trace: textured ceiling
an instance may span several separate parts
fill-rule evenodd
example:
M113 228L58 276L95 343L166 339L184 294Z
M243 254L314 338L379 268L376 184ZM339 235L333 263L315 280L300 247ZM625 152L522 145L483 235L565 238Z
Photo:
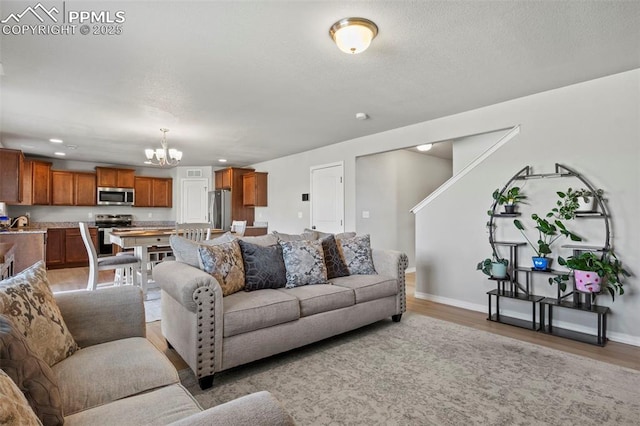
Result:
M66 1L66 9L126 12L121 35L38 35L1 35L0 58L5 74L0 78L1 144L30 154L48 156L61 148L48 142L53 136L64 139L68 159L141 166L145 147L159 147L160 127L169 127L168 144L184 151L183 165L215 164L222 156L234 165L246 165L531 94L640 67L640 1L516 1L362 1L158 2ZM332 23L348 16L361 16L375 21L381 31L368 50L360 55L347 55L338 50L327 33ZM0 2L2 19L38 2ZM63 1L43 1L43 6L63 8ZM366 112L371 118L363 122L355 119L356 112ZM33 16L24 16L21 23L37 23Z

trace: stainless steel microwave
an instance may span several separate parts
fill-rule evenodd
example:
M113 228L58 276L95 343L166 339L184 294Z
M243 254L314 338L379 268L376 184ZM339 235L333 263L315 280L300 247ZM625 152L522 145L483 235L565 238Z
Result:
M116 188L98 187L97 192L97 205L134 205L134 188Z

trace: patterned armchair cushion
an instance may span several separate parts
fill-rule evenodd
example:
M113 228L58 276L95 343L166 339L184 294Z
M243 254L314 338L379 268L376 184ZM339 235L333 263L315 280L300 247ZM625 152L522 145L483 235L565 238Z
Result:
M239 243L241 249L245 274L245 291L251 291L270 288L281 288L286 286L286 270L283 258L282 249L281 245L266 246L266 247L240 240Z
M12 425L29 426L42 424L34 412L29 405L25 397L16 384L4 371L0 370L0 424L5 425Z
M54 373L45 362L31 351L24 337L7 317L0 315L0 368L7 373L23 392L29 404L44 425L62 425L64 421L61 396Z
M374 267L370 243L370 237L367 233L366 235L358 236L352 238L342 239L338 239L337 242L349 271L350 275L364 275L377 274Z
M201 269L213 276L218 282L222 288L223 296L227 296L243 289L245 284L244 266L240 246L237 240L213 246L209 246L203 245L198 248L201 262Z
M327 283L327 270L324 261L324 256L321 242L318 240L309 241L305 240L297 241L280 241L283 251L283 255L286 271L286 288L293 288L299 286L311 284L323 284Z
M73 354L78 348L63 319L49 286L44 263L40 261L15 276L4 281L0 282L0 314L6 315L25 338L32 351L50 366Z
M327 278L330 279L349 275L349 270L337 245L336 239L333 234L330 234L320 240L322 245L325 263L327 270Z

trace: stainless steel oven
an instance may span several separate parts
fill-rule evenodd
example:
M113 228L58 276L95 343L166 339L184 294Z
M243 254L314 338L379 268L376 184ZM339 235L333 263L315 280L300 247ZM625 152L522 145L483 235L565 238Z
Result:
M134 205L134 188L119 188L97 187L97 205Z
M115 228L131 227L132 225L133 215L125 214L116 214L112 215L106 214L97 214L95 218L95 223L98 230L98 255L104 256L113 254L112 245L110 241L110 233Z

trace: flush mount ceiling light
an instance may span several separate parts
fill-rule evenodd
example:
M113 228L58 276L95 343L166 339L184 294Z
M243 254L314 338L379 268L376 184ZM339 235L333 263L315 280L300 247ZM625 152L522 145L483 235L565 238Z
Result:
M429 151L432 147L434 145L430 143L428 144L424 144L417 146L416 147L417 150L423 152Z
M146 164L150 164L157 165L162 167L167 166L176 166L181 160L182 156L182 152L176 149L169 149L166 139L166 133L170 130L162 127L160 130L163 134L161 141L161 148L155 149L145 149L145 155L147 159Z
M361 53L368 48L371 42L378 33L378 28L376 24L368 19L356 17L351 17L342 19L332 25L329 31L330 35L340 50L346 53L353 54Z
M59 144L63 143L63 140L58 138L52 138L48 140L52 143L59 143Z

